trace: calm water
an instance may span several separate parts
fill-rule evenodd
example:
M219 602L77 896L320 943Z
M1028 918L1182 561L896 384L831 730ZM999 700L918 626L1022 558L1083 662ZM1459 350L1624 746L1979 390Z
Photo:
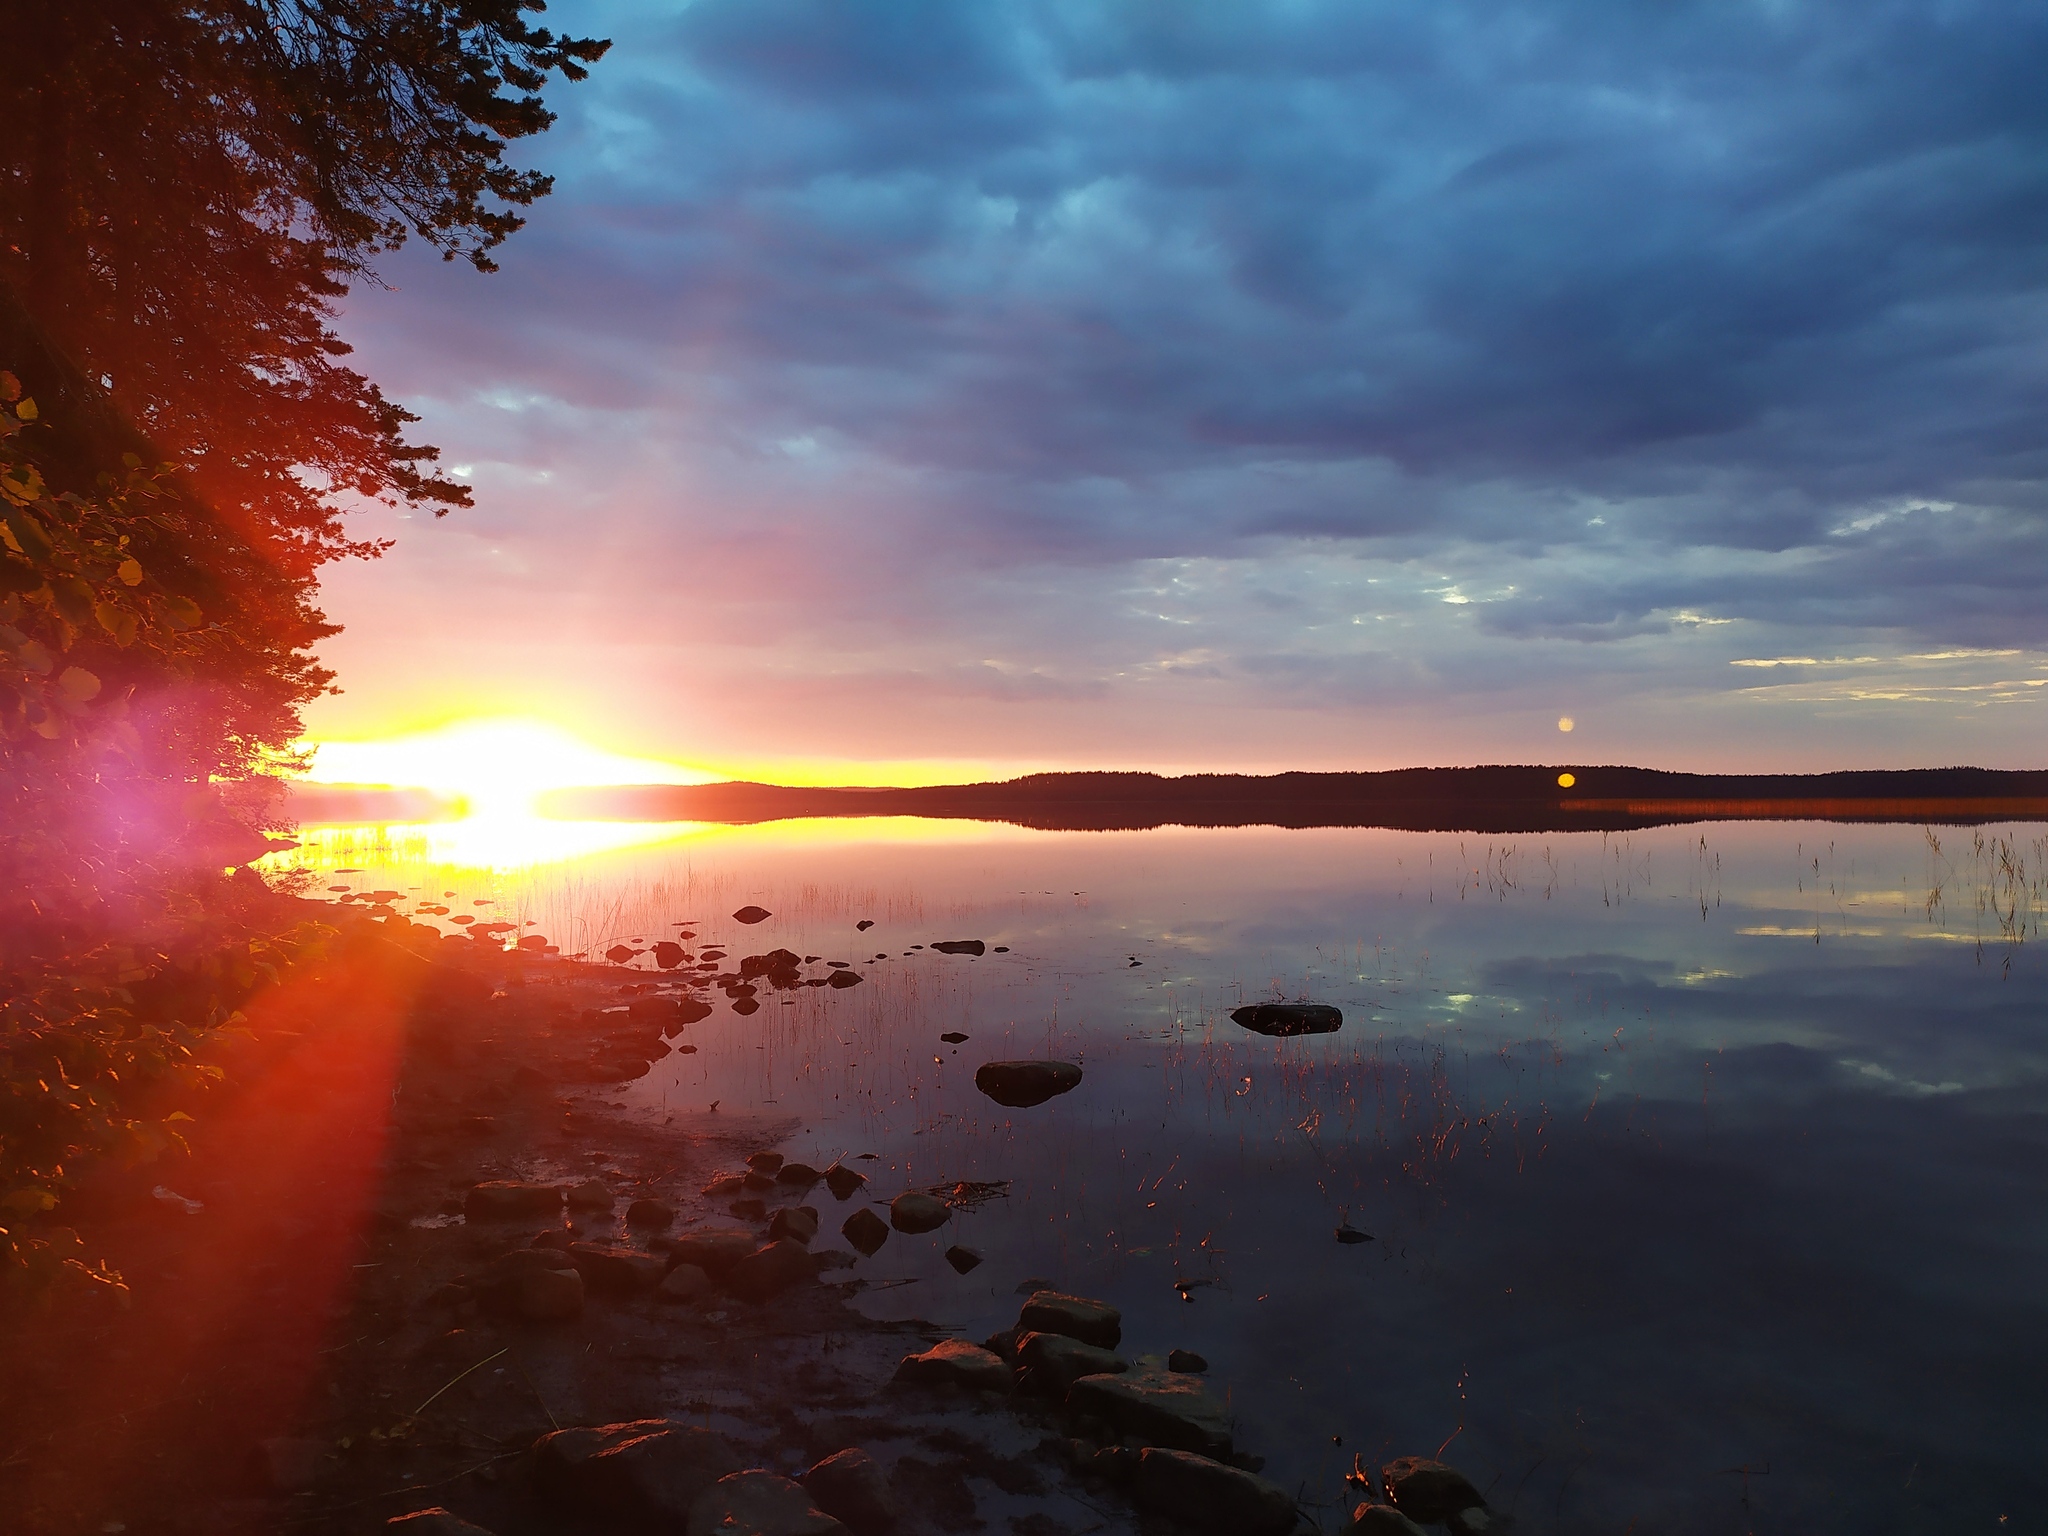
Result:
M929 1317L977 1338L1014 1318L1020 1279L1039 1276L1121 1306L1128 1354L1199 1350L1271 1475L1337 1514L1349 1462L1441 1448L1530 1529L1605 1532L2048 1530L2048 973L2037 924L2048 848L2040 825L1964 830L1783 824L1517 838L1262 829L1069 834L889 820L732 829L548 829L523 850L516 828L323 833L298 857L351 888L413 888L451 909L528 922L569 950L672 934L681 920L736 958L778 947L855 964L863 986L774 994L743 1018L721 997L678 1054L614 1096L683 1130L754 1122L807 1162L867 1154L876 1194L961 1180L1008 1182L937 1239L896 1236L861 1269L871 1312ZM980 1062L1047 1054L1083 1064L1082 1086L1038 1109L1003 1111L972 1087ZM1337 1035L1268 1040L1229 1021L1239 1002L1281 996L1339 1004L1347 1022ZM949 938L1009 947L977 959L911 948ZM975 1247L986 1262L962 1278L940 1258L947 1240ZM775 914L754 928L726 916L750 901ZM818 1189L829 1233L847 1213ZM1344 1220L1376 1241L1338 1245Z

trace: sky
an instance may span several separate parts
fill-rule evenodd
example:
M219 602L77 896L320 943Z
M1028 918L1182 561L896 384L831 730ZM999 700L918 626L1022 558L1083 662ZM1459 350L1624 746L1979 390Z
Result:
M343 693L314 707L313 736L354 741L483 716L541 719L606 751L713 774L818 782L922 782L1049 768L1318 769L1484 762L1621 763L1728 771L2048 762L2048 8L2035 3L1373 3L1369 0L977 0L582 0L550 6L549 25L616 40L588 83L551 91L559 124L511 153L558 179L491 276L401 252L340 318L362 369L414 409L478 503L441 521L368 511L357 528L398 539L384 560L330 569L325 587Z

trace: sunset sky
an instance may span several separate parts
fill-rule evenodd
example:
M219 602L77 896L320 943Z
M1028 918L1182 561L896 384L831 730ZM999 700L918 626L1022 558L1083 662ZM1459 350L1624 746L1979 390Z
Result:
M325 584L344 694L314 709L315 737L359 740L480 716L546 720L608 751L743 776L903 783L1049 767L1328 768L1527 760L1749 770L1949 764L2041 766L2048 726L2048 9L2038 5L1225 2L623 1L551 5L550 25L617 40L588 83L554 92L560 124L513 154L559 179L492 277L408 251L350 301L341 325L357 357L476 489L477 508L437 522L372 511L358 525L399 540L384 561L334 570Z

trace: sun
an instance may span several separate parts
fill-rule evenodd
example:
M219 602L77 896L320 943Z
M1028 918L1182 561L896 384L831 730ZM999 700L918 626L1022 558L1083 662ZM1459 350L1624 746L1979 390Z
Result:
M716 776L670 761L619 754L595 746L549 722L515 717L457 722L434 730L380 739L308 741L314 757L306 778L314 783L376 785L426 789L466 800L471 818L506 815L531 816L536 797L550 790L590 785L706 782Z

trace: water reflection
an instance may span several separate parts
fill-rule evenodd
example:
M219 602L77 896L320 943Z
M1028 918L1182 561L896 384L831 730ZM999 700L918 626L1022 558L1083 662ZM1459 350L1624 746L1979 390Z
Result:
M1995 1528L2041 1508L2048 1272L2048 989L2036 950L2048 841L2038 826L1928 835L1914 828L1779 825L1493 840L1352 829L1053 834L961 824L838 823L804 828L668 828L646 843L463 870L431 838L308 845L322 883L419 892L454 917L474 898L572 949L639 940L629 985L680 991L650 947L687 921L695 954L791 954L813 980L838 961L859 985L765 987L749 1017L716 995L678 1053L615 1096L681 1128L753 1122L814 1167L867 1152L876 1194L969 1181L1005 1186L931 1239L891 1238L862 1268L874 1312L938 1318L978 1336L1014 1316L1017 1281L1042 1277L1116 1301L1136 1352L1199 1351L1281 1481L1332 1501L1349 1460L1455 1443L1458 1461L1539 1529ZM1079 1086L1030 1108L1003 1109L973 1085L982 1064L1036 1057L1081 1065ZM1267 1037L1232 1022L1235 1009L1300 1000L1342 1009L1340 1032ZM962 1277L941 1256L958 1241L985 1259ZM851 1210L820 1193L828 1240ZM773 914L755 927L725 917L750 901Z

